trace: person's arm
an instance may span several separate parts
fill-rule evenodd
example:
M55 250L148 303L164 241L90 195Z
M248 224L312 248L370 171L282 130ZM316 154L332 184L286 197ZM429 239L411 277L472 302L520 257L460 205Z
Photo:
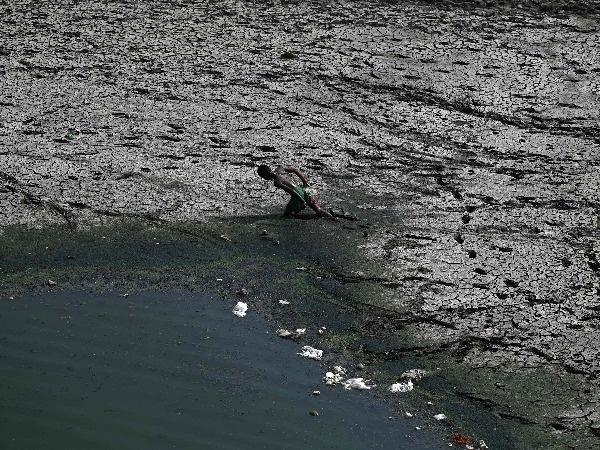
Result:
M303 184L303 186L308 186L308 182L305 176L297 169L293 167L285 167L284 170L289 173L293 173L299 177Z

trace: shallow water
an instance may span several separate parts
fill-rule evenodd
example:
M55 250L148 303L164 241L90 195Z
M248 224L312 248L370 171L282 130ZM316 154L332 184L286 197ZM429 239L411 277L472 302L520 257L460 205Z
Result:
M415 430L416 421L396 417L390 421L391 410L365 393L326 388L320 381L323 371L316 362L304 360L296 355L298 344L278 338L269 332L264 321L252 312L241 320L230 313L232 302L205 295L182 293L146 293L122 297L115 293L100 294L82 291L38 295L0 303L0 447L4 449L126 448L263 449L350 449L447 448L447 443L430 432ZM311 409L320 412L317 418L308 414ZM320 396L310 395L316 388L322 392Z

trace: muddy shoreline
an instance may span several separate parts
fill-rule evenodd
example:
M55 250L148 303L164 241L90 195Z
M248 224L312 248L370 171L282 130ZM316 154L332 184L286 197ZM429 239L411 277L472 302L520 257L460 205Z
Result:
M341 285L369 289L367 296L348 294L347 299L365 310L349 353L369 352L374 362L423 356L446 368L446 379L469 381L456 396L493 412L525 433L530 448L592 448L598 439L600 415L599 354L600 155L600 22L593 12L597 2L567 2L522 2L522 8L487 2L431 3L317 2L258 4L247 2L146 2L144 7L121 0L102 6L89 1L0 5L0 223L2 286L38 286L54 272L46 268L29 280L27 267L53 267L38 250L33 259L21 252L33 235L41 243L45 231L18 232L15 227L66 227L62 239L83 228L135 219L160 227L177 226L184 237L193 238L195 223L222 216L250 223L249 217L275 213L285 200L255 177L256 164L286 162L307 171L323 203L352 211L364 220L335 227L309 221L291 225L277 220L266 230L280 241L312 235L302 252L320 268L312 275ZM352 248L357 255L351 268L342 264L334 270L322 243L330 239ZM110 271L100 277L90 268L94 282L112 283ZM146 264L134 254L129 264ZM216 231L209 242L223 243ZM368 340L373 327L383 333ZM149 268L160 285L160 271Z

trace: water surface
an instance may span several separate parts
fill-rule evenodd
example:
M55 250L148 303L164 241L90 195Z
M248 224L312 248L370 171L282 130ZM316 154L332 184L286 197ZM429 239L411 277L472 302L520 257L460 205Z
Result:
M184 293L145 293L123 297L115 293L93 293L84 290L36 295L0 303L0 447L4 449L141 449L189 448L198 449L430 449L448 447L444 440L428 432L415 430L416 422L396 417L389 421L390 409L364 393L327 388L320 381L324 370L316 362L304 360L296 355L298 344L275 337L262 319L251 312L243 320L230 314L232 303L212 296ZM308 415L311 410L318 411L319 417ZM322 392L320 396L311 395L316 388Z

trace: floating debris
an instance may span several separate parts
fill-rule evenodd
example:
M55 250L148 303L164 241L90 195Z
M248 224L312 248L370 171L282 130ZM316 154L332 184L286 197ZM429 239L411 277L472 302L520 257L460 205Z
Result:
M306 328L299 328L292 332L286 329L281 328L275 331L277 336L284 338L294 339L298 339L302 337L306 332Z
M389 390L393 393L403 393L411 391L414 389L414 384L410 380L406 382L395 383L390 386Z
M48 287L49 286L55 286L57 285L56 281L55 281L51 279L47 280Z
M314 348L310 346L303 346L300 353L297 354L299 355L308 358L317 360L321 360L323 354L323 350L321 350Z
M219 236L221 237L220 238L225 241L230 242L231 242L231 240L227 235L223 234Z
M305 271L308 269L305 267L296 267L295 270L300 271Z
M290 302L285 300L279 300L278 304L279 303L281 305L285 306L290 304Z
M434 418L439 421L446 420L447 418L447 416L445 414L441 413L434 415Z
M236 316L241 317L245 317L248 307L246 303L242 302L238 302L234 307L232 311Z
M326 327L322 326L323 327L319 327L317 331L317 333L322 335L326 329Z
M322 393L318 390L316 390L312 392L312 396L313 395L317 396L321 394Z
M290 330L284 329L279 329L275 332L277 336L284 338L288 338L292 336L294 334L289 331Z
M326 385L333 386L338 384L342 382L343 378L343 376L339 374L336 374L332 372L326 372L326 373L323 379Z
M411 369L402 373L401 378L410 380L417 381L423 378L429 374L429 372L425 370L421 369Z
M336 385L342 382L346 373L346 369L339 365L334 367L333 372L326 372L325 376L324 376L323 380L327 385L332 386Z
M334 372L336 373L345 375L347 372L347 370L341 366L340 365L336 365L335 367L334 365Z
M413 414L409 412L405 412L405 417L410 418L414 417L413 416Z
M474 440L470 437L456 432L452 434L451 438L451 442L458 445L467 445L471 444Z
M348 390L354 389L363 390L369 390L374 387L376 386L374 385L368 385L369 380L364 380L364 378L351 378L346 380L342 383L345 389Z
M309 415L313 416L317 416L320 414L315 410L311 410L309 413Z

